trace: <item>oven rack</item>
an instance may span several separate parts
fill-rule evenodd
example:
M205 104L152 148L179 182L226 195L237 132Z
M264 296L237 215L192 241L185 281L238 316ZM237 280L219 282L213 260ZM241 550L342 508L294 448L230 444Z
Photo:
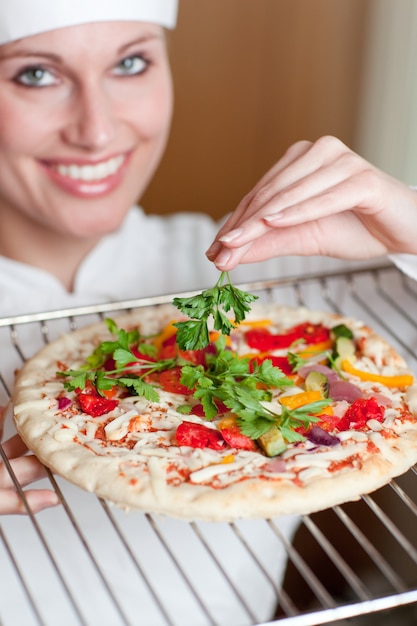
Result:
M242 521L221 525L232 551L220 554L212 539L213 524L174 522L176 534L172 537L159 517L135 512L127 516L91 494L87 494L49 473L43 484L56 491L64 505L35 515L31 511L23 489L0 445L2 461L26 507L27 515L0 517L0 626L106 626L182 626L186 625L241 626L312 626L322 624L380 624L417 624L417 466L387 486L357 501L301 518L301 523L293 541L281 528L278 520ZM266 281L240 285L267 301L331 311L360 318L382 334L407 360L411 369L417 372L417 284L389 264ZM13 369L46 343L63 333L126 310L171 302L173 295L0 318L0 404L7 405L13 384ZM241 590L237 574L230 565L236 550L241 552L251 579L269 590L278 603L275 616L266 622L258 608ZM264 533L274 537L276 549L286 555L288 565L282 584L272 575L257 545ZM96 548L95 533L88 525L90 510L100 521L99 528L106 528L108 552ZM227 596L235 617L226 621L213 604L213 589ZM145 594L152 614L143 622L141 605L133 612L125 597L138 593ZM124 563L127 581L114 579L106 556L111 552ZM179 546L187 544L195 550L194 568L184 561ZM168 573L169 590L161 587L160 569ZM74 556L76 574L67 564L69 553ZM186 620L190 611L199 616L194 624ZM173 597L183 598L177 605Z

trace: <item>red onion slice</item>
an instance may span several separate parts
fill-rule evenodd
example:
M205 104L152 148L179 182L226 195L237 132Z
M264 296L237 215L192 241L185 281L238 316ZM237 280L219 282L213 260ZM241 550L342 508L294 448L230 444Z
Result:
M300 368L297 372L302 378L306 378L311 371L315 371L324 374L327 378L330 384L333 381L340 380L340 378L336 372L327 366L322 364L317 363L315 364L309 364L304 366Z
M72 404L72 400L70 398L63 396L58 398L58 408L59 410L63 410L67 408Z
M315 425L308 431L307 437L311 442L318 445L333 446L339 444L340 442L339 438L329 433L319 426Z
M362 393L360 389L355 385L347 381L339 380L331 381L329 387L329 397L336 401L344 400L350 403L354 402L357 399L362 397Z

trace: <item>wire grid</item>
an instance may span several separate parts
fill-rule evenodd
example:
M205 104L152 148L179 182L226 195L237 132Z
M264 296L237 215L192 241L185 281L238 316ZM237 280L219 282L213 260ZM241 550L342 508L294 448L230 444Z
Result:
M384 616L387 610L407 608L404 624L417 623L417 531L417 467L373 494L364 496L358 501L304 517L295 538L283 532L278 520L240 521L224 525L224 533L231 545L245 554L246 566L251 578L275 599L278 611L272 621L262 621L258 607L245 595L230 564L234 553L221 554L212 538L212 525L196 522L175 524L176 537L169 536L162 520L150 514L135 514L134 533L126 515L87 493L82 513L73 507L74 495L65 482L48 472L48 487L54 488L62 501L56 538L45 532L43 520L57 511L33 515L24 491L0 445L3 463L26 507L27 517L5 516L0 525L0 568L2 580L12 580L11 589L16 598L2 597L0 584L0 626L21 626L14 619L13 602L25 607L24 626L57 624L56 617L49 614L45 591L59 601L61 626L96 626L105 624L131 626L182 625L186 623L159 580L158 567L170 572L169 581L185 609L200 615L198 623L220 626L223 622L206 588L212 585L234 604L235 622L227 621L228 626L278 625L283 626L312 626L322 624L365 624L364 616ZM389 264L378 267L247 284L240 287L258 294L262 300L333 311L362 319L383 335L407 360L411 368L417 371L417 324L413 313L416 309L417 286ZM7 334L11 350L21 363L34 352L30 342L36 334L40 347L60 334L117 312L172 301L171 296L123 302L0 319L0 330ZM121 554L130 584L129 593L144 592L153 608L153 616L142 620L140 608L133 615L101 552L97 552L86 518L90 506L98 510L110 538L109 549ZM258 546L258 539L266 533L275 538L277 546L289 562L282 582L273 574ZM206 573L202 578L183 561L176 538L183 535L187 544L195 546L195 564ZM81 583L68 570L59 547L71 539L79 568ZM0 365L0 384L3 396L9 399L12 383L8 369L11 361L4 356ZM88 601L80 590L83 580L82 571L97 591ZM17 526L23 527L17 537L27 537L27 545L18 545L15 535ZM42 584L37 583L37 568L42 561ZM147 554L138 536L150 546Z

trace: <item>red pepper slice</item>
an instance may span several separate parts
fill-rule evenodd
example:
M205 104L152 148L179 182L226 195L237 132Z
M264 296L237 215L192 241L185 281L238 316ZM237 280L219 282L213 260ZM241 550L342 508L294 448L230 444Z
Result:
M246 332L245 336L247 344L252 348L258 349L262 352L284 348L287 348L296 341L302 340L307 344L314 344L324 342L328 340L330 336L329 329L320 324L314 324L306 322L293 327L282 334L273 334L266 328L254 328Z
M114 409L118 404L118 399L109 399L101 396L96 393L87 392L83 392L78 395L78 400L81 407L82 411L92 416L93 417L97 417L107 413Z
M254 441L247 436L241 433L240 428L236 425L224 429L220 429L220 432L225 441L232 447L234 448L252 451L256 451L257 447Z
M273 366L279 368L285 375L289 375L293 373L293 370L286 356L265 355L261 357L255 357L250 360L250 368L253 372L253 368L251 368L251 363L256 363L259 365L266 360L270 360Z
M183 445L195 448L210 448L216 450L223 450L227 445L219 431L207 427L201 424L185 421L178 426L176 433L176 438L178 445Z
M351 406L347 410L336 426L337 430L342 431L352 429L358 430L365 427L367 420L374 419L382 423L384 416L384 407L379 405L374 397L366 399L362 398L355 400Z

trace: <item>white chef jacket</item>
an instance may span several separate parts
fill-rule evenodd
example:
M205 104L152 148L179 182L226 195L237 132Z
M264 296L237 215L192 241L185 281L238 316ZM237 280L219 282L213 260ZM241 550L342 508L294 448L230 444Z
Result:
M134 207L118 231L105 237L82 263L76 277L73 293L68 293L52 274L0 256L0 317L34 312L197 289L213 285L219 274L203 253L213 240L218 226L210 217L200 214L178 214L170 216L147 216L140 208ZM62 481L64 493L100 561L102 570L109 579L133 625L158 626L165 623L148 593L137 585L127 571L126 557L112 545L114 535L94 497ZM115 626L115 618L103 599L106 595L101 582L94 579L83 566L83 553L67 522L62 506L39 513L36 517L44 534L53 543L59 564L79 599L88 588L88 600L85 604L88 625ZM13 549L21 556L20 566L34 590L35 599L47 614L46 624L68 626L78 623L70 611L65 611L59 593L54 591L56 577L44 555L44 551L33 538L34 533L29 519L6 515L0 521L4 532ZM175 624L183 626L202 626L208 623L198 606L189 605L178 589L152 542L143 536L144 515L135 512L121 516L116 514L130 545L137 547L150 568L149 577L154 577ZM220 558L224 558L231 577L242 595L252 607L259 622L271 619L275 610L276 592L249 569L246 549L230 543L228 524L207 524L205 528ZM242 266L233 272L234 283L309 272L320 269L333 269L346 265L342 260L285 257L266 263ZM10 570L9 560L0 557L0 619L7 626L30 625L30 611ZM285 551L270 529L265 532L264 521L247 523L245 528L256 544L259 558L274 581L280 583L285 567ZM227 626L242 626L251 622L236 607L236 600L222 594L223 585L215 582L215 577L208 572L204 582L206 603L215 613L216 624ZM164 518L160 526L174 549L178 550L186 568L198 570L204 567L190 541L188 524ZM291 539L298 525L298 517L283 517L276 523L285 538ZM15 366L11 356L7 366L10 374ZM193 571L197 581L202 571Z
M130 212L118 231L103 238L83 261L76 276L73 292L69 293L53 275L43 270L0 256L0 316L6 316L109 301L173 293L179 291L211 287L218 278L218 271L207 259L204 253L213 240L219 225L207 215L194 213L181 213L168 216L146 215L141 208L135 207ZM243 265L232 271L233 282L245 282L288 275L300 275L317 270L345 268L346 261L319 257L282 257L265 263Z

